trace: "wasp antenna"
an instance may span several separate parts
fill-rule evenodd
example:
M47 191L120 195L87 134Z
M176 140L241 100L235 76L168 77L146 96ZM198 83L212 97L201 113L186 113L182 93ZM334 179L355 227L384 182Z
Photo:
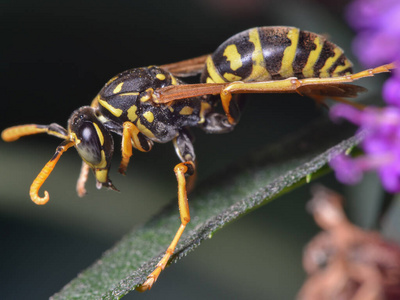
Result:
M38 205L42 205L47 203L49 199L49 194L46 190L43 198L38 195L39 190L48 177L50 175L62 154L69 148L74 145L73 141L66 140L60 144L57 148L55 153L49 162L46 163L46 164L38 175L33 182L30 188L30 195L31 199L34 203Z
M55 123L48 125L44 125L30 124L14 126L6 129L2 131L1 136L3 140L7 142L11 142L15 141L24 136L32 135L42 133L46 133L63 139L67 139L67 131L61 126Z

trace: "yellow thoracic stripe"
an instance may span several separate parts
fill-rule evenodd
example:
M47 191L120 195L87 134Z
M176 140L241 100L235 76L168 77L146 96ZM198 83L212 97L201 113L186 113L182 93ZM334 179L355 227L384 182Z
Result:
M189 106L186 106L182 108L179 112L180 115L191 115L193 112L193 108Z
M141 132L146 136L150 138L155 138L154 134L145 126L142 124L141 123L140 119L138 119L136 125L140 132Z
M150 123L152 123L154 120L154 115L151 111L147 111L143 113L143 117Z
M296 52L298 46L299 34L299 29L295 28L291 28L287 34L287 36L290 40L291 41L291 45L286 48L283 55L281 68L279 72L279 73L283 78L287 78L288 77L293 76L293 63L295 58Z
M124 83L125 82L122 82L120 83L114 88L113 93L116 94L120 92Z
M120 109L114 107L107 102L99 98L98 96L98 100L99 104L112 113L114 116L119 117L122 115L123 111L124 110Z
M137 117L136 110L137 112L137 107L136 105L132 105L127 111L127 115L128 119L132 122L136 121Z
M314 40L314 44L316 45L316 49L312 50L309 55L305 66L302 71L303 74L305 78L313 77L314 75L314 67L320 55L324 43L317 35Z

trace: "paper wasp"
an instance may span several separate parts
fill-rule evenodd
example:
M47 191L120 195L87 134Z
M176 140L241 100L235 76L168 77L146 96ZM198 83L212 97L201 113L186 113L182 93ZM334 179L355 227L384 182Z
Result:
M77 185L77 191L80 196L85 194L85 184L90 168L94 173L98 187L115 188L108 176L114 145L111 132L122 136L122 159L118 172L125 174L132 152L132 147L140 151L149 152L155 143L164 143L172 141L180 161L174 168L178 184L178 200L181 220L181 224L165 254L139 290L143 291L151 288L161 272L166 266L190 218L186 187L186 176L192 175L195 170L195 154L189 127L198 127L208 133L224 133L232 131L239 120L241 108L237 100L231 95L249 93L297 93L321 101L327 96L342 102L344 97L354 97L365 88L347 83L393 69L394 65L390 64L353 74L352 65L340 48L320 35L290 27L260 27L247 30L231 37L217 48L213 54L158 67L154 66L132 69L121 73L109 80L94 99L91 106L84 106L74 111L68 121L67 130L58 124L42 125L31 124L12 127L1 132L4 141L13 141L23 136L44 133L58 137L64 140L58 147L54 155L32 183L30 190L31 199L37 204L44 204L50 199L47 190L42 198L38 194L40 188L52 171L62 154L69 148L74 146L83 160L81 172ZM179 78L201 74L199 84L186 84ZM223 113L215 111L218 102L222 103Z

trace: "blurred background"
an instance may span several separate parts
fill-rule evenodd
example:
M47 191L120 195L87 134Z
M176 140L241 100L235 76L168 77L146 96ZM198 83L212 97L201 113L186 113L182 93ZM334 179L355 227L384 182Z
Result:
M360 69L351 53L352 34L342 17L346 1L312 0L250 0L92 1L50 1L4 0L0 2L1 38L0 63L1 91L0 130L13 125L30 123L47 124L56 122L65 127L71 112L83 105L88 105L107 80L123 70L141 66L165 64L213 52L221 43L234 34L254 26L285 25L328 35L332 41L341 46ZM149 218L175 197L177 189L172 167L178 162L172 144L156 145L150 153L134 153L126 177L117 174L120 138L115 138L116 150L110 178L121 193L96 190L92 176L88 182L88 195L81 199L76 195L75 186L81 163L76 151L72 150L63 155L54 171L41 190L49 190L50 202L44 206L37 206L30 201L28 194L30 183L53 154L60 140L44 135L28 137L9 144L0 140L0 294L2 299L44 299L58 291L81 271L89 266L126 233ZM176 299L187 297L194 299L250 299L294 299L305 277L301 266L302 248L319 230L305 210L305 204L310 197L309 186L305 186L249 214L220 231L210 240L162 274L159 281L150 293L131 293L125 299ZM266 144L278 141L281 136L294 132L326 112L317 108L311 100L295 96L257 95L251 97L241 120L234 132L224 135L207 135L195 129L195 146L199 164L198 175L200 181L221 168ZM359 188L365 195L353 197L364 202L348 201L349 212L353 221L366 227L375 226L383 192L372 175L367 185L371 189ZM340 192L345 192L330 174L319 181ZM177 227L179 222L177 206Z

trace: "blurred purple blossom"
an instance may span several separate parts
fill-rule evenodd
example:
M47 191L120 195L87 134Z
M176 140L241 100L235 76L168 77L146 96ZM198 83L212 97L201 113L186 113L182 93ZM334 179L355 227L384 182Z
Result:
M359 126L359 131L366 131L366 136L361 145L366 155L355 158L342 154L333 159L330 163L331 167L335 170L338 180L345 183L353 184L361 180L363 172L370 170L377 170L385 189L390 192L400 192L400 73L398 69L393 72L393 76L387 80L383 88L383 97L388 106L383 108L376 108L370 107L361 111L353 107L341 104L334 107L331 112L332 119L344 118ZM354 41L353 48L360 61L367 67L375 67L379 65L394 62L400 65L400 0L354 0L348 8L346 17L350 25L358 32Z
M394 62L400 63L400 0L354 0L348 7L346 15L348 23L358 32L353 42L353 49L361 63L367 67L375 67L379 65ZM388 104L400 105L400 71L394 71L393 76L385 85L383 91L384 97Z
M383 185L388 192L400 192L400 109L396 107L375 108L369 107L362 111L348 105L340 104L334 107L331 111L331 115L333 119L345 118L351 122L359 126L359 131L363 131L367 134L361 144L366 155L355 158L352 158L344 154L337 156L331 160L330 165L336 172L337 179L343 183L354 184L361 180L363 172L371 170L377 170Z

